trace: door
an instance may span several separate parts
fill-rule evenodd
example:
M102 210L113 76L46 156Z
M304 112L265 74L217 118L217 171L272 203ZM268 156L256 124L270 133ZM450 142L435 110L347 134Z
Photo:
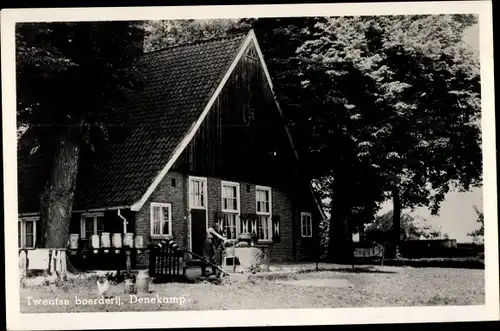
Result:
M205 238L206 228L206 210L200 209L191 209L191 232L192 246L192 250L195 254L202 255L203 253L203 247Z
M207 199L207 179L203 177L194 177L190 176L188 188L189 190L189 203L191 223L191 249L195 254L202 255L206 231L208 222L207 211L208 200Z

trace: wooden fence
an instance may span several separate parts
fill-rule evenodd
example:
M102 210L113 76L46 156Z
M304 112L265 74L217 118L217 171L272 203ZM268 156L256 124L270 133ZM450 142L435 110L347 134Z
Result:
M157 282L169 282L177 280L182 277L181 264L182 250L172 241L166 241L161 243L149 246L149 275Z

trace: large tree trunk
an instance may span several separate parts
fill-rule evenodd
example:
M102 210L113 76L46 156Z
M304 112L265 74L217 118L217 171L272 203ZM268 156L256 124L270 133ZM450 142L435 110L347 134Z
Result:
M328 251L327 260L332 262L343 263L351 263L353 259L352 240L352 236L349 225L350 219L350 214L351 198L349 180L345 180L347 176L337 176L332 186L332 198L330 218L329 237Z
M359 241L362 243L366 242L364 226L364 224L360 224L358 227L359 235Z
M399 254L399 248L401 237L401 205L399 188L395 185L392 190L393 206L393 248L393 254L396 258L400 257Z
M72 140L68 131L59 135L54 160L49 179L41 195L41 217L43 246L47 248L66 248L69 237L70 222L75 192L80 152L80 145Z

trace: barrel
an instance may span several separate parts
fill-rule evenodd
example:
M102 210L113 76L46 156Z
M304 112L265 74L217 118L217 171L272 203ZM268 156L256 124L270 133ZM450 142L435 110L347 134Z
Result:
M147 270L140 270L136 278L136 284L137 292L144 293L149 293L149 282L150 280L149 275Z

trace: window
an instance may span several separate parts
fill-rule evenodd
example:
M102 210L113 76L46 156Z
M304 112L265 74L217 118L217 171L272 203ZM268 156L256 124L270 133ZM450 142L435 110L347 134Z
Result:
M223 225L222 223L224 233L228 239L236 239L237 237L237 222L238 214L224 213L223 216Z
M238 229L237 227L239 218L240 206L240 188L239 183L227 182L222 181L221 184L222 209L223 215L223 222L222 226L227 238L232 239L236 239L238 234Z
M151 223L151 236L161 236L172 235L172 225L171 204L167 203L151 203L151 209L150 213Z
M271 188L267 187L257 186L256 189L256 213L258 217L257 220L257 226L258 236L259 240L270 240L271 238L272 227L271 226L271 209L272 211L271 202Z
M259 239L262 240L268 240L270 239L269 232L270 231L269 224L269 216L259 215L258 218L258 229Z
M190 205L191 209L206 209L207 199L207 182L206 178L190 177L189 183L189 187Z
M239 183L222 182L222 212L239 212Z
M95 214L82 214L80 226L81 233L80 234L82 239L91 239L92 235L100 235L104 230L104 225L103 220L104 218L102 213Z
M302 237L312 237L312 222L311 213L301 213L301 231Z
M32 217L28 218L18 219L18 244L19 248L34 249L36 244L36 222L38 221L38 217Z
M258 59L258 56L254 45L252 44L250 44L247 49L247 51L246 56L251 59L256 60Z

